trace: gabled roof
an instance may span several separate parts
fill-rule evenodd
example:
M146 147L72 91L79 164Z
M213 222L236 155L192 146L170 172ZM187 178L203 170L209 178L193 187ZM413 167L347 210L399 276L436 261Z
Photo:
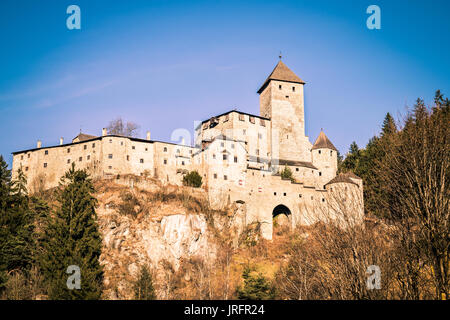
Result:
M331 149L337 151L338 151L334 145L332 143L327 137L323 131L321 129L321 131L312 148L312 150L316 149L320 149L324 148Z
M271 80L275 80L296 83L305 84L305 82L301 79L291 70L280 60L272 72L261 87L257 92L260 93L262 92Z
M98 137L96 136L85 134L80 132L76 137L72 139L73 143L77 138L79 142L84 141L96 138Z

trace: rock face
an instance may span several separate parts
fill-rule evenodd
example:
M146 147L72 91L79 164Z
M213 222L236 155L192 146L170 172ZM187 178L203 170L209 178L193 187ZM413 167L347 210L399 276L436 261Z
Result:
M103 248L100 260L104 268L105 299L131 299L133 294L132 285L136 278L140 267L145 264L149 265L154 272L155 279L163 277L164 267L170 264L170 268L176 271L183 259L187 260L196 257L204 259L214 259L216 254L216 248L210 232L204 215L188 213L180 204L153 203L146 199L148 207L137 215L121 214L114 203L120 203L120 193L124 191L110 192L98 195L100 205L97 210L99 225L103 238Z
M200 253L208 253L207 225L204 217L199 215L185 215L178 214L174 215L163 217L160 224L162 236L161 239L167 251L166 254L171 257L175 257L175 265L177 269L180 258L193 256Z

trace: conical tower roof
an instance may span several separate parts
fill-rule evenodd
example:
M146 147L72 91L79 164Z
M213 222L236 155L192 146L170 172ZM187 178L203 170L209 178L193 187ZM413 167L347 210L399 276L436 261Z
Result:
M261 93L265 88L271 80L275 80L296 83L305 84L305 82L301 79L291 70L280 60L272 72L258 91L258 93Z
M312 148L312 150L317 149L325 148L330 149L337 151L338 151L334 145L332 143L327 137L323 131L321 129L321 131Z

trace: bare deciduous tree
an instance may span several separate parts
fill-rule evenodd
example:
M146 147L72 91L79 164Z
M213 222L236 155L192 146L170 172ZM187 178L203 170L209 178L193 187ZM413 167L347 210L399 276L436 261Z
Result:
M111 134L124 136L131 137L135 137L138 135L139 127L140 126L133 122L124 122L121 117L118 117L117 119L110 121L108 127L107 125L107 130L108 134Z
M450 134L450 116L449 105L443 106L436 106L431 112L426 108L423 102L419 99L413 111L408 114L404 122L404 128L396 134L390 135L384 145L386 156L378 165L377 175L385 191L386 196L381 199L381 203L390 213L390 218L404 235L402 239L403 249L410 257L410 276L415 277L417 273L415 269L423 267L422 257L426 259L436 289L435 298L440 299L448 299L450 274L449 275L450 233L450 189L448 185L450 178L449 166L450 162L450 145L448 141Z

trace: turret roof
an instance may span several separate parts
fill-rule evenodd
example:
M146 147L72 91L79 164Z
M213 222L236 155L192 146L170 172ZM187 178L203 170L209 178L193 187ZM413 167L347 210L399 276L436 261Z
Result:
M265 88L271 80L276 80L296 83L305 84L305 82L301 79L291 70L280 60L272 72L258 91L258 93L261 93Z
M326 185L337 183L347 183L354 184L358 186L358 184L353 181L349 178L348 174L342 173L341 173L336 176L336 177L329 181Z
M337 151L338 151L334 145L332 143L327 137L323 131L321 129L321 131L312 148L312 150L317 149L325 148L330 149Z

